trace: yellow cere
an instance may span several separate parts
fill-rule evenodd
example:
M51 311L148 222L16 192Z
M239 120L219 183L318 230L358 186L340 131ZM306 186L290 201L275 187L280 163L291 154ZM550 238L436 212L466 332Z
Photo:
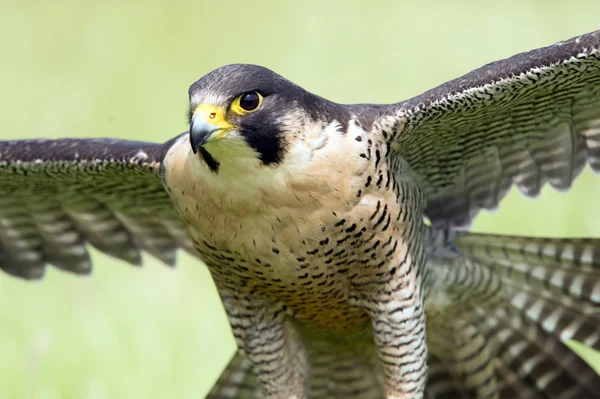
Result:
M226 109L222 107L211 104L204 103L197 106L193 113L193 117L200 117L210 124L222 129L215 134L215 139L219 139L223 137L229 129L234 126L228 122L226 116Z

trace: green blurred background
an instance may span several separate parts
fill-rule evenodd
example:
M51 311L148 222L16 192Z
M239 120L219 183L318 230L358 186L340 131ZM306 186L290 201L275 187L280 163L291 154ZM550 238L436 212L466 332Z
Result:
M600 22L600 1L550 1L456 2L440 1L240 2L231 1L143 2L127 4L109 0L84 4L80 0L51 2L1 0L0 7L0 118L2 139L49 137L107 136L163 142L186 129L187 89L192 82L217 66L238 61L265 65L316 93L338 102L393 102L405 99L494 60L597 29ZM79 278L51 269L42 283L27 283L0 274L0 398L202 398L235 348L218 298L205 266L182 253L175 271L146 256L144 268L136 269L94 251L95 271L91 278ZM600 179L586 171L567 196L545 189L540 200L530 201L512 191L496 214L483 214L474 222L477 231L558 236L600 236Z

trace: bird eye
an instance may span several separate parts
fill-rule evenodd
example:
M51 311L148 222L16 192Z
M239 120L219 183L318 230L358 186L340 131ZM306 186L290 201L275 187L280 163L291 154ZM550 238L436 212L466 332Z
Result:
M247 111L251 111L257 109L260 104L261 100L260 95L256 92L251 92L242 95L239 102L241 108Z
M262 103L263 98L258 92L252 91L254 92L248 92L241 95L236 99L232 105L232 109L238 113L242 114L254 111L259 108Z

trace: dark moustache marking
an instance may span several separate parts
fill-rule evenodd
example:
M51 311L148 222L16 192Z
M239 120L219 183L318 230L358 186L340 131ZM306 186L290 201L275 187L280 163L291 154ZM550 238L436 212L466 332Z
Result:
M220 163L212 157L212 155L203 147L199 147L199 152L202 158L212 172L217 173L220 165Z

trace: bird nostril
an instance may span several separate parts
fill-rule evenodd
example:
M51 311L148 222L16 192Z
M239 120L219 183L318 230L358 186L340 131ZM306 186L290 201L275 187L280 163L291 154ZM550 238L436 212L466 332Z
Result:
M216 114L215 112L211 112L209 116L209 119L215 119L216 115Z

